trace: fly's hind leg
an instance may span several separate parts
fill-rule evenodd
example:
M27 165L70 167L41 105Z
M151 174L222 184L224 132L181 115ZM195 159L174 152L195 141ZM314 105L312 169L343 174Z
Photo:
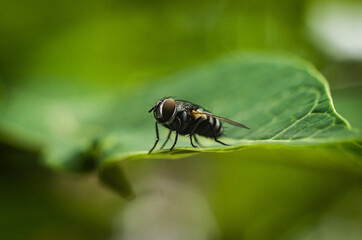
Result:
M192 137L196 135L190 135L190 142L192 146L192 147L196 148L199 146L194 145L192 138Z
M202 144L201 145L196 136L197 135L193 135L193 137L195 141L197 144L198 145L201 147L203 147Z

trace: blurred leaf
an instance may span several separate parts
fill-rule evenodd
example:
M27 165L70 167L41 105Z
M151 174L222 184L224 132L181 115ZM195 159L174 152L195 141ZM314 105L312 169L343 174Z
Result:
M77 85L76 83L70 84L59 79L43 80L37 80L37 81L11 86L4 87L4 95L0 111L1 115L0 122L0 127L1 137L5 141L10 142L15 145L36 149L40 149L46 157L47 164L56 168L65 168L77 170L80 159L91 159L95 144L92 140L98 135L98 125L94 122L105 107L110 98L107 94L89 86ZM76 159L73 161L65 161L69 159ZM89 148L89 152L84 150Z

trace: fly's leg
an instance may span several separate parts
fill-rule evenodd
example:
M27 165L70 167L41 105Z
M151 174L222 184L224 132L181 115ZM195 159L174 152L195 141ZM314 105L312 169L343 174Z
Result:
M213 135L215 141L223 145L228 146L230 145L224 143L217 139L215 131L213 127L210 122L208 122L212 131Z
M200 118L198 118L195 124L195 126L191 132L190 135L190 141L191 145L195 148L197 148L197 146L193 144L192 138L194 135L194 133L198 126L202 120L201 116ZM197 140L196 141L197 143Z
M180 129L182 125L181 121L179 117L177 117L176 116L175 121L177 121L176 129ZM176 144L178 139L178 130L176 130L176 134L174 142L172 146L169 151L172 151Z
M163 149L166 144L170 138L172 131L171 129L169 132L166 140L163 144L160 149Z
M170 151L172 151L176 144L178 139L178 133L176 130L176 134L174 142L171 148L170 147Z
M158 125L156 121L155 125L156 133L156 140L153 146L149 151L148 154L149 154L153 151L157 144L159 140L159 136Z
M193 135L193 137L196 143L201 147L203 147L198 140L196 136L197 135Z

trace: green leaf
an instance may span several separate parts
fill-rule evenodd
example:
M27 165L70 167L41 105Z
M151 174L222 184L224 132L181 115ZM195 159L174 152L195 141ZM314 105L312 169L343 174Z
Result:
M220 152L239 149L246 146L262 144L281 144L294 145L319 144L346 141L352 141L359 136L357 132L352 131L347 121L337 114L333 106L327 83L323 77L310 65L294 58L286 58L271 56L238 56L227 58L182 72L139 90L131 95L121 98L118 105L108 115L112 116L109 124L111 131L104 144L110 156L138 158L147 156L147 151L153 144L155 137L154 120L152 114L147 115L147 111L160 97L171 96L196 103L210 110L215 114L240 122L250 127L250 131L225 124L226 132L223 141L233 146L228 147L203 139L204 148L191 148L187 140L181 141L177 145L176 151L169 153L165 151L159 151L149 156L159 157L166 154L168 157L193 152ZM165 139L167 131L163 131L161 138Z
M218 152L235 151L246 147L263 145L272 146L301 146L361 141L359 133L351 128L346 120L339 116L334 109L326 80L311 65L293 57L270 55L234 55L178 73L169 77L130 89L125 89L116 95L113 91L105 91L81 85L54 85L48 81L38 81L38 85L23 85L8 93L7 104L3 105L0 123L1 130L28 143L36 143L44 149L47 164L60 169L83 170L91 169L100 164L100 179L117 190L124 196L132 196L132 191L127 182L119 163L126 159L153 158L177 158L200 152ZM147 112L158 99L166 96L172 96L178 99L187 100L202 106L217 115L222 116L247 125L250 130L224 125L226 134L221 140L232 146L223 146L208 139L200 139L204 147L194 148L190 147L188 138L181 137L174 151L165 150L147 154L155 140L154 117ZM167 129L160 128L161 145L167 134Z

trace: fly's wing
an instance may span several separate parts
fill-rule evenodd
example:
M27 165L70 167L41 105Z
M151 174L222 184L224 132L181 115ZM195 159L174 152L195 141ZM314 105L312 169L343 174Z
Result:
M214 115L210 113L204 112L196 111L194 112L200 115L204 115L219 119L228 123L235 126L244 128L249 129L250 129L250 128L242 124L225 118Z

